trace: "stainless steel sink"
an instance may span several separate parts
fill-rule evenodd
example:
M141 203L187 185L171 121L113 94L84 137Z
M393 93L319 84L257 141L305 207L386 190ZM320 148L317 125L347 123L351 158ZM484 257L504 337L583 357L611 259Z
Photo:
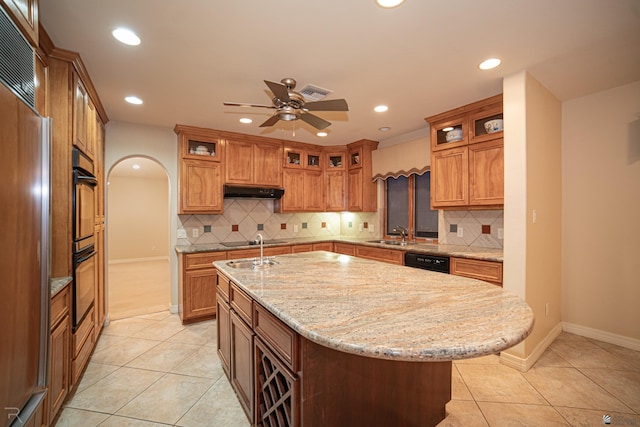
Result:
M367 242L374 243L383 244L399 246L404 246L416 244L416 242L403 242L399 240L370 240Z
M274 259L264 258L262 264L259 264L259 259L246 259L236 260L230 261L226 263L229 267L241 269L261 269L268 268L279 263Z

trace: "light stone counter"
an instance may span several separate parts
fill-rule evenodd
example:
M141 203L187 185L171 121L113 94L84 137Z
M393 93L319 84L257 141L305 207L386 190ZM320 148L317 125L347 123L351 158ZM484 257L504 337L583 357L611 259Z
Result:
M496 286L481 281L326 252L318 251L274 257L280 263L266 270L238 269L227 266L227 261L218 261L213 264L254 299L302 336L318 344L347 353L383 359L411 361L444 361L477 357L495 353L513 346L526 338L533 328L534 320L532 311L522 299Z

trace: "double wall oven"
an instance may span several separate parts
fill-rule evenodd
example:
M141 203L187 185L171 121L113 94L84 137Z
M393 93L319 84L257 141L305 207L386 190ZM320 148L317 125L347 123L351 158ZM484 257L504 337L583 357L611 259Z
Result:
M75 331L89 312L94 303L95 295L95 279L97 264L97 260L95 248L94 225L95 217L95 190L97 183L94 173L93 162L79 150L74 149L72 154L73 170L73 195L72 199L73 227L73 306L72 314L73 318L73 330Z

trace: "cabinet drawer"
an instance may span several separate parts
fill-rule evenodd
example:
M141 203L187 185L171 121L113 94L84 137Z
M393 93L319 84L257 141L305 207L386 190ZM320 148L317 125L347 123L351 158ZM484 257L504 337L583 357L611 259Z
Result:
M228 259L258 258L260 256L260 252L259 247L255 249L245 249L230 251L228 253ZM287 254L291 254L291 246L287 245L288 246L266 247L263 248L263 256L273 256Z
M217 288L218 294L222 296L223 299L228 305L229 303L230 287L230 283L228 278L222 274L218 273L218 279Z
M247 325L252 326L252 299L247 295L235 284L231 282L230 300L230 304L231 308L235 310L239 317L247 323Z
M52 327L56 325L69 311L69 300L70 290L71 284L70 284L60 291L52 298L50 308L50 326Z
M264 308L256 303L254 306L254 330L256 334L262 338L265 343L276 353L290 370L297 373L298 367L298 337L296 333Z
M502 282L502 273L503 265L499 262L470 259L451 257L451 274L487 281L501 286Z
M335 243L334 244L334 249L333 251L340 254L355 256L355 245L351 244L341 243L337 242Z
M314 251L318 251L322 250L332 252L334 249L334 243L332 242L324 242L322 243L314 243L313 245L313 249Z
M363 246L356 246L356 256L369 259L391 263L401 265L403 265L404 253L403 251Z
M78 350L77 354L73 360L72 365L72 383L74 384L78 381L79 377L87 363L92 351L94 342L93 337L93 323L91 322L91 327L88 332L88 337L77 350Z
M212 263L215 261L222 260L226 259L226 252L204 252L202 253L193 253L185 255L185 267L187 270L207 268L211 268L213 267Z
M313 251L313 245L311 244L301 244L297 245L293 245L292 248L292 253L297 253Z
M73 350L74 348L73 356L77 357L82 347L87 341L92 342L92 333L94 325L94 309L92 308L87 314L82 322L78 328L73 335Z

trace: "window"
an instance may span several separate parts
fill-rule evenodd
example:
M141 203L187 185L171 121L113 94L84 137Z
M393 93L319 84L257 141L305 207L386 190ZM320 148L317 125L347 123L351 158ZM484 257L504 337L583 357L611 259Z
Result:
M430 171L420 175L411 175L407 177L389 178L385 179L385 190L386 200L385 211L386 215L385 222L385 234L390 236L401 234L393 230L397 227L408 228L410 237L438 238L438 211L430 209Z

